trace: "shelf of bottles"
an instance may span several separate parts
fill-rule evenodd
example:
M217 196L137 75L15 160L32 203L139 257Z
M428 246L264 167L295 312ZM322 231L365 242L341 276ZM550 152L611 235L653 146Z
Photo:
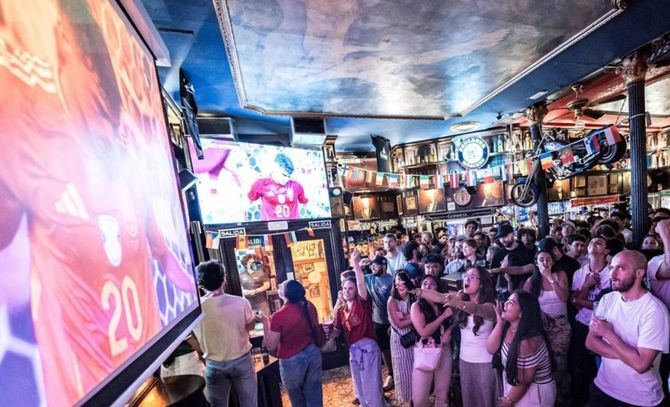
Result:
M451 171L463 170L458 163L457 145L451 140L429 141L414 145L394 147L391 153L392 166L394 171L401 174L424 175L432 175L439 174L446 175ZM515 129L511 132L486 134L482 136L488 143L490 154L489 166L499 166L509 161L522 159L532 148L533 142L528 130Z

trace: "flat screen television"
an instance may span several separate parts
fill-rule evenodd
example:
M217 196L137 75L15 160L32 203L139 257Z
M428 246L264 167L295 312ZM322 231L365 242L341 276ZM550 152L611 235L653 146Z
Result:
M324 218L331 216L330 204L323 155L320 150L314 150L235 142L227 140L202 138L201 141L205 158L199 161L191 151L194 172L200 180L197 185L199 201L204 224L223 224L247 222Z
M0 334L0 405L41 405L66 406L80 404L111 405L119 401L174 346L182 333L196 320L200 310L181 196L177 183L154 60L116 2L108 0L35 1L3 0L0 4L0 15L12 17L0 20L0 149L3 161L0 177Z

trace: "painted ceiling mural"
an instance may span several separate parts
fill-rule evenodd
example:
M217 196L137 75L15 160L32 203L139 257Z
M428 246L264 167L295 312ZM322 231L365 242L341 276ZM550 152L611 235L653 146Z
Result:
M231 52L235 52L238 90L244 105L257 107L269 112L309 112L362 115L440 117L465 110L611 10L611 1L551 0L540 2L529 0L440 0L259 0L251 2L242 0L216 0L221 24Z

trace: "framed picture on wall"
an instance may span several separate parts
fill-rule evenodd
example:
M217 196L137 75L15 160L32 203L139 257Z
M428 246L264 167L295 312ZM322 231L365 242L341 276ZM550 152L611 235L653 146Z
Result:
M397 195L396 198L396 203L397 207L398 215L402 216L404 214L403 205L402 195Z
M611 194L615 194L619 193L620 188L619 187L621 176L621 174L616 173L618 174L610 174L608 175L609 179L608 188L608 193Z
M574 177L574 187L577 188L582 188L587 186L586 181L586 177L582 175L577 175L579 176Z
M597 175L595 176L588 176L587 187L587 192L589 196L604 195L608 194L608 182L607 175Z
M406 196L406 201L407 211L416 211L417 208L416 203L416 197L414 196L408 196L407 198Z

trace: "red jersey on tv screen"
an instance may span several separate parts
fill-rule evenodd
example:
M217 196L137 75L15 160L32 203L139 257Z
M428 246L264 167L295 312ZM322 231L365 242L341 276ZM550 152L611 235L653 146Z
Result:
M248 196L250 200L254 201L261 198L261 220L276 220L299 219L299 204L304 204L308 202L301 185L297 181L290 180L284 185L279 184L270 178L264 178L256 181L252 186Z

